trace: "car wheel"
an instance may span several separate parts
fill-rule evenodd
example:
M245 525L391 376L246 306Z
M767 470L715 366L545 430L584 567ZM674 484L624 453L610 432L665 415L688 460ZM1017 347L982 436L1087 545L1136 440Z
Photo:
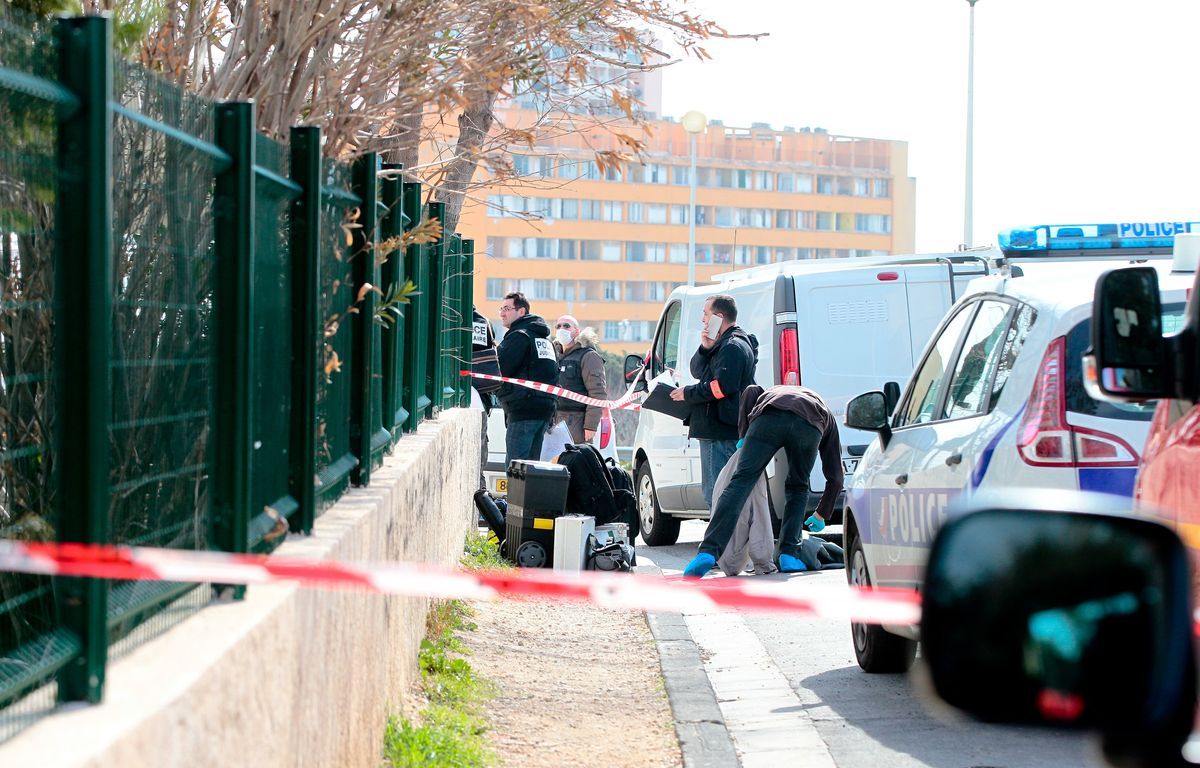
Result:
M854 650L859 666L868 673L898 673L907 671L913 665L917 645L916 641L887 632L880 625L852 623L851 627ZM848 555L847 580L851 586L862 587L872 586L867 568L861 537L856 534L850 540Z
M641 536L648 546L668 546L677 543L680 530L680 520L661 511L658 501L649 465L646 461L638 466L636 484L638 509L640 520Z

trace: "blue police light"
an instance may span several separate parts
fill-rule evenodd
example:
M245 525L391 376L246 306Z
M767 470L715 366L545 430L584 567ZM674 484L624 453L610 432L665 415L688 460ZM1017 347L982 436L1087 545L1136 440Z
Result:
M1133 249L1172 248L1177 233L1200 232L1200 222L1121 222L1106 224L1040 225L1006 230L998 234L999 247L1005 254L1024 255L1048 254L1056 251L1072 251L1094 249Z

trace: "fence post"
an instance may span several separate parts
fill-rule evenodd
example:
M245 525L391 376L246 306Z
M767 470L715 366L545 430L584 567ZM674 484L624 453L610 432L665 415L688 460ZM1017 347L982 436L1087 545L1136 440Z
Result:
M404 403L409 412L404 431L414 431L421 421L430 402L426 364L429 339L429 276L427 246L423 244L413 244L406 249L405 272L413 281L420 295L414 296L407 310L408 319L405 330ZM422 185L417 182L403 182L403 210L406 220L406 229L413 229L422 223Z
M317 383L321 337L319 310L321 183L320 127L298 126L290 129L290 158L291 178L304 190L290 205L290 246L292 261L292 343L293 355L291 367L292 404L289 449L289 492L300 507L289 523L291 530L311 533L315 518L316 443L315 439Z
M461 370L469 370L473 354L472 335L472 312L474 308L474 239L463 239L461 243L462 285L461 305L463 314L462 353L462 359L466 362L461 366ZM462 377L462 394L461 407L470 407L471 395L471 379Z
M350 384L350 451L358 460L358 464L351 472L351 483L360 486L369 485L372 461L372 440L376 431L373 416L371 389L375 373L373 348L379 337L374 317L377 306L377 293L364 287L368 284L376 288L379 282L376 268L378 181L379 155L371 151L355 160L353 172L354 193L360 198L358 228L353 230L353 245L350 252L352 281L358 300L358 292L362 293L352 324L353 362Z
M412 306L400 305L399 313L388 311L390 321L380 329L382 345L382 394L383 424L395 441L400 435L400 431L409 414L403 403L404 359L402 343L405 336L405 323ZM383 170L396 172L380 180L380 197L385 214L381 224L381 241L387 241L401 236L406 229L402 195L401 164L383 163ZM404 251L396 247L387 257L381 268L381 286L386 294L403 286L406 279L404 268Z
M464 385L470 381L458 374L465 367L461 357L463 331L467 327L466 318L462 315L463 279L462 237L455 232L449 237L446 264L448 290L444 313L446 322L443 334L443 363L444 377L443 408L458 407L461 403L461 396L465 392Z
M54 29L59 52L59 81L79 98L80 109L58 123L56 156L59 187L56 197L54 271L54 364L56 427L53 440L58 482L55 507L58 520L58 541L102 544L109 538L109 429L111 406L112 303L114 286L111 233L113 157L112 116L109 107L113 85L111 20L106 16L59 18ZM100 702L107 658L107 581L87 578L66 578L58 580L62 624L78 636L81 654L59 672L58 700Z
M447 234L444 229L438 239L427 246L429 273L427 281L429 329L428 337L430 341L427 351L427 391L432 404L427 416L434 417L444 406L443 377L444 364L442 359L444 318L443 304L445 293L446 242ZM427 217L444 225L445 203L431 201L427 206Z
M213 207L217 274L214 302L216 366L217 370L214 440L212 543L219 549L234 552L248 551L253 456L254 298L253 294L255 202L255 111L253 102L226 102L215 105L215 142L232 158L229 167L217 174Z

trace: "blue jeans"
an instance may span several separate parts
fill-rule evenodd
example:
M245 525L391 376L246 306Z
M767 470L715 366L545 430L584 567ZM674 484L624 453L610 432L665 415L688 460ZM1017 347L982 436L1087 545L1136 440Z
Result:
M736 469L714 508L699 551L710 553L715 559L720 557L733 534L737 520L758 479L779 449L785 450L788 459L789 471L785 484L786 499L779 539L779 553L799 557L809 490L809 477L817 457L821 434L817 428L796 414L768 407L749 426Z
M544 436L549 424L548 418L528 420L506 421L506 432L505 436L506 452L506 466L514 460L540 460Z
M706 505L712 510L712 494L716 479L736 450L736 440L716 440L700 439L701 482Z

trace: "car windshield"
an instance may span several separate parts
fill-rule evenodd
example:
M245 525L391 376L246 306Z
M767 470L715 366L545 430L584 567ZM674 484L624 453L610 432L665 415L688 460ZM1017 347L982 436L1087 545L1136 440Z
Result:
M1067 335L1067 409L1072 412L1106 418L1142 421L1149 421L1152 417L1157 401L1150 401L1139 403L1126 403L1095 400L1084 390L1082 372L1082 356L1090 344L1090 317L1075 325ZM1183 326L1185 317L1185 303L1164 303L1162 325L1164 335L1174 333Z

